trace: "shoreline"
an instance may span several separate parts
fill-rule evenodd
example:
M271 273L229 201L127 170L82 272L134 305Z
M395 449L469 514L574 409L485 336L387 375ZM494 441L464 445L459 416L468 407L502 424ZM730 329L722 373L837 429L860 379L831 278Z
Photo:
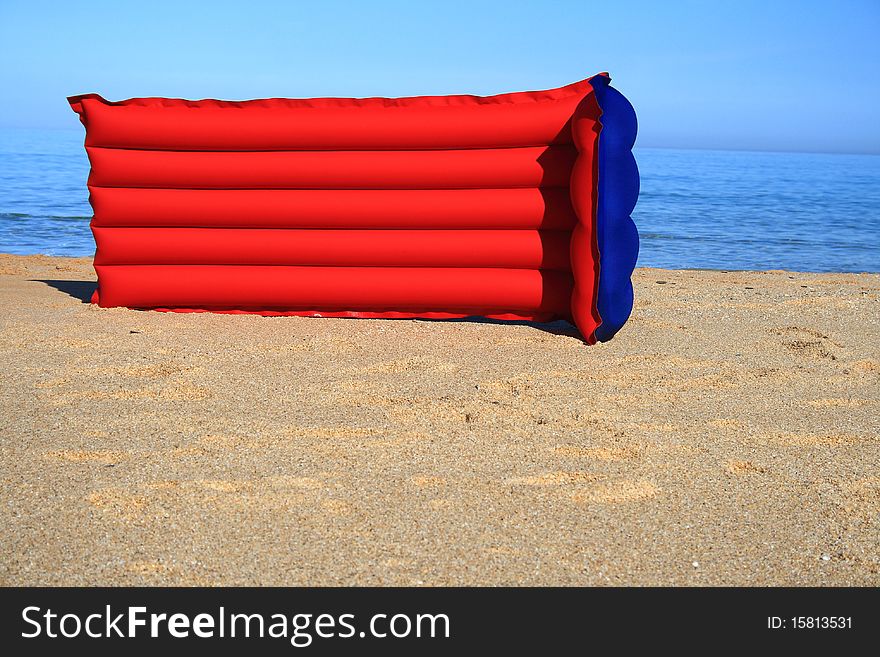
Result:
M1 585L879 585L880 581L880 425L880 274L636 269L634 315L612 342L588 348L566 327L505 322L352 320L153 312L91 306L84 297L95 277L90 258L0 255L0 354L7 365L0 376L4 413L0 499L9 511L0 519Z

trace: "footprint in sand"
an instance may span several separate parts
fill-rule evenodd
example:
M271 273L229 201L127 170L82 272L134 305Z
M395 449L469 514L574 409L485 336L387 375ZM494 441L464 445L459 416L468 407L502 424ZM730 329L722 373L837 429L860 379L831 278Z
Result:
M589 483L597 481L601 476L589 472L573 471L556 471L542 474L510 478L504 482L509 485L537 487L544 487L566 485Z
M534 487L548 487L560 489L569 494L570 498L577 503L596 504L619 504L647 500L657 497L659 490L653 483L645 480L623 480L604 483L601 475L585 472L558 471L543 474L507 479L506 484Z
M832 377L828 380L831 384L850 383L856 381L861 384L868 380L874 382L880 379L880 362L871 358L853 361L847 364L841 373Z
M619 461L633 459L640 456L641 448L636 446L614 447L582 447L567 445L554 447L554 453L559 456L571 458L584 458L602 461Z
M750 461L744 460L729 460L726 466L726 469L729 473L738 475L755 474L761 474L766 473L766 469L762 466L756 464Z
M248 511L274 511L316 503L316 492L337 486L319 479L308 477L277 476L253 480L219 479L167 482L155 482L138 491L130 491L119 488L106 488L94 491L84 499L88 504L109 514L126 521L147 520L161 518L169 509L198 507L208 505L215 511L222 510L235 512ZM343 507L336 507L338 512Z
M290 427L283 432L286 436L296 439L327 441L357 441L366 443L386 438L380 430L369 427L327 427L314 426L310 427Z
M478 385L478 390L482 393L506 402L523 397L532 397L534 392L535 385L533 377L526 375L522 375L509 378L481 381Z
M123 451L109 450L58 450L44 453L44 457L51 460L57 460L77 463L90 462L97 463L103 465L114 465L130 458L131 454Z
M133 521L143 516L149 507L150 499L147 495L133 493L113 488L108 488L95 491L86 497L85 501L90 505L102 511L107 512L124 520Z
M814 329L790 326L792 327L774 328L769 331L773 334L783 337L782 345L790 351L800 356L820 359L837 360L836 356L831 350L832 346L840 347L841 345L830 340L828 336Z
M438 360L425 358L408 358L382 362L365 367L361 366L355 369L358 373L375 374L403 374L413 372L451 373L459 371L461 369L459 365Z
M795 336L816 338L823 339L828 339L828 336L815 329L793 326L786 327L780 327L769 329L772 334L783 336Z
M122 388L115 390L86 390L74 391L54 397L51 402L55 405L65 405L84 400L134 400L145 399L163 401L198 401L213 397L213 392L207 388L186 384L176 384L157 389L143 388L134 390Z
M573 493L571 497L576 502L594 504L617 504L649 500L657 497L659 490L653 483L643 480L624 480L600 485L590 490Z
M880 362L873 359L864 359L855 361L850 365L850 369L853 373L860 374L880 374Z
M344 500L332 499L321 501L321 508L326 514L334 516L346 516L351 514L353 510L353 506Z
M856 408L876 404L874 400L867 399L847 398L827 398L807 401L808 405L815 407L829 407L852 408Z
M69 381L64 378L56 378L48 381L40 382L35 384L34 387L38 389L49 389L57 387L62 386L68 385Z
M713 427L740 430L745 429L745 424L737 420L729 418L717 418L710 421L709 425Z
M855 444L869 439L865 437L841 433L825 433L787 432L772 432L758 436L757 442L783 447L835 447Z
M119 369L119 374L132 377L153 379L154 378L164 378L169 377L186 372L191 372L196 368L189 366L178 365L173 363L158 363L148 365L128 367Z
M783 346L797 355L823 359L836 360L836 356L827 349L823 341L813 340L794 340L790 341L783 341Z

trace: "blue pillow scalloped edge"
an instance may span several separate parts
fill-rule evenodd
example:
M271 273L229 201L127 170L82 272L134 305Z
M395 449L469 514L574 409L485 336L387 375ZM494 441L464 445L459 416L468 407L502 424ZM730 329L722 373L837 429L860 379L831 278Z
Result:
M639 252L639 235L631 214L637 202L640 184L638 168L632 150L637 135L637 119L633 107L621 93L609 85L610 77L594 76L590 81L602 113L600 120L602 126L599 138L596 232L599 255L599 273L597 299L597 309L602 322L595 331L596 338L603 342L610 340L621 328L630 316L633 306L633 289L631 279Z

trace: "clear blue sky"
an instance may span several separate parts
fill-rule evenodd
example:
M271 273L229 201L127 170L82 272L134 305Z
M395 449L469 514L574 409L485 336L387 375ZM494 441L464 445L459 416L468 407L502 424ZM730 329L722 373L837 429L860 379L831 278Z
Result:
M76 120L63 98L75 93L98 92L110 99L150 95L239 99L269 96L387 96L457 93L487 94L559 86L607 69L639 113L642 146L860 152L880 153L880 0L820 2L631 2L611 0L600 2L463 2L373 1L369 2L175 1L52 2L0 0L0 127L73 127Z

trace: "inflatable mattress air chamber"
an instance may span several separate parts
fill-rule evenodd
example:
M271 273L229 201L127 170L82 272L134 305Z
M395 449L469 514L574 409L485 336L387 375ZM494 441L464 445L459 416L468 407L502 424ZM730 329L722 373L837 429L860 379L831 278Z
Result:
M638 174L631 150L636 134L636 118L631 106L603 74L561 88L484 97L336 98L233 101L137 98L112 103L93 93L68 99L86 129L85 146L92 166L89 181L98 288L93 301L104 307L342 317L439 318L478 316L509 320L573 320L588 343L610 339L628 318L632 307L631 275L638 251L638 235L630 216L638 195Z

